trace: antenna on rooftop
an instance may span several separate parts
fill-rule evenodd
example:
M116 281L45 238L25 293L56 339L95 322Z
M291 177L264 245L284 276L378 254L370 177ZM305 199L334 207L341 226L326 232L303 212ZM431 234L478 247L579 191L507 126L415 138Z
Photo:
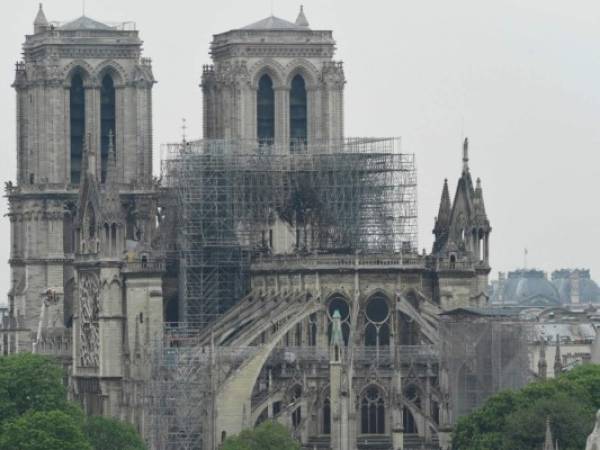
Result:
M524 269L527 269L527 263L528 253L528 249L526 248L524 248Z
M85 16L85 10L86 4L86 0L82 0L82 16Z

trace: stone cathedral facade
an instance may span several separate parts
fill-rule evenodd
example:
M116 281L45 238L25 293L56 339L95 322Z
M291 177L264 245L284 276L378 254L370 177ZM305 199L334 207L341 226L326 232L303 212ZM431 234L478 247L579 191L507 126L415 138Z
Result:
M17 98L17 183L6 183L11 229L11 270L10 311L14 326L6 345L12 351L60 353L69 372L70 393L91 414L104 414L132 421L148 437L153 431L143 401L151 374L152 343L161 337L169 305L167 299L177 287L177 274L165 269L161 206L161 184L152 177L152 90L154 83L150 58L143 57L139 32L127 25L111 26L83 17L67 23L48 22L40 6L32 34L26 36L22 62L17 63L14 86ZM216 449L224 438L269 418L287 424L306 449L376 449L449 448L449 432L453 419L446 374L439 358L438 316L451 308L485 306L488 280L490 224L486 214L480 180L474 182L469 169L468 142L464 141L461 171L453 199L445 181L434 229L435 242L431 253L410 248L369 255L339 252L332 256L316 252L306 232L293 246L268 236L270 251L249 263L249 291L231 309L195 335L198 350L254 347L244 362L221 366L202 404L200 441L195 448ZM344 73L342 63L334 60L335 42L331 31L312 30L302 10L294 23L273 17L214 36L211 48L213 64L203 69L204 139L299 150L344 139ZM158 438L149 438L154 448L164 448ZM273 354L294 354L278 359Z
M72 344L71 385L73 394L82 400L90 412L121 414L117 406L125 394L122 379L134 380L145 337L159 330L162 319L161 268L143 263L154 258L158 189L152 176L152 89L154 82L150 60L142 57L139 33L126 27L110 27L85 17L63 24L48 23L40 6L32 35L28 35L23 46L24 61L17 63L14 83L17 99L17 183L7 185L11 226L11 275L10 308L19 328L31 331L15 333L11 345L15 351Z

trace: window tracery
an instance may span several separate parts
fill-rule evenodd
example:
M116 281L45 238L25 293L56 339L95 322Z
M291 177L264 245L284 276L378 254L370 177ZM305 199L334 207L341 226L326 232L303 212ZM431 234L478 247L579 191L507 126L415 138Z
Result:
M366 323L365 328L365 346L388 346L390 338L390 330L389 323L390 311L388 303L385 297L381 295L375 295L368 301L365 312Z
M361 434L385 434L385 401L381 390L376 386L369 386L364 391L361 398Z
M80 363L82 367L99 367L99 290L100 286L97 274L90 272L82 272L80 275L79 287L80 307Z

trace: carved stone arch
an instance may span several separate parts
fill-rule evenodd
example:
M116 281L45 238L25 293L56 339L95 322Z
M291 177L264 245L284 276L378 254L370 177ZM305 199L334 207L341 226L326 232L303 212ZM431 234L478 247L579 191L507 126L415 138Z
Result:
M128 81L128 77L126 72L122 65L117 62L113 60L106 60L97 65L94 71L94 76L100 83L105 75L110 74L113 79L113 81L115 88L121 87Z
M250 421L251 424L255 424L260 416L267 407L271 404L278 402L284 402L284 394L280 389L271 394L266 397L266 398L253 408Z
M328 305L330 301L334 298L339 297L341 297L350 304L352 300L350 295L345 289L341 288L335 288L333 289L328 291L325 297L325 305Z
M252 89L258 89L258 84L260 79L264 74L268 74L271 78L273 83L273 88L276 89L285 86L285 69L280 63L273 59L270 58L257 61L249 70Z
M393 310L393 302L395 297L393 293L384 288L380 287L375 287L367 290L361 296L361 304L367 305L368 301L377 296L381 296L385 298L388 305Z
M103 288L108 286L109 288L114 284L115 284L120 288L122 287L122 283L118 275L114 274L112 277L103 279L101 288L102 287Z
M379 379L370 378L365 380L358 391L358 398L360 399L365 392L369 387L373 386L379 389L387 403L390 398L388 389L383 385Z
M331 288L326 291L324 295L325 300L326 298L326 303L334 296L340 296L344 297L347 301L350 301L351 297L351 293L350 293L346 290L344 286L339 286L337 287Z
M230 376L217 389L216 397L217 413L215 430L224 430L229 435L239 433L244 426L250 426L244 410L251 410L251 393L262 368L277 344L290 329L313 313L324 309L322 304L313 301L309 303L302 303L302 308L290 307L287 312L288 321L283 324L265 345L261 346L255 355L249 358ZM259 327L245 340L250 343L259 334L267 328ZM216 434L215 439L220 438ZM270 326L268 322L266 326Z
M75 60L65 66L61 73L61 77L64 81L63 86L66 88L70 88L71 84L71 79L76 73L80 73L82 77L84 85L93 85L97 84L97 80L94 76L94 70L92 66L83 60Z
M307 90L315 88L318 86L319 72L317 68L308 60L302 58L298 58L293 60L286 65L284 70L286 74L285 82L285 86L289 88L293 79L296 75L300 75L303 77Z

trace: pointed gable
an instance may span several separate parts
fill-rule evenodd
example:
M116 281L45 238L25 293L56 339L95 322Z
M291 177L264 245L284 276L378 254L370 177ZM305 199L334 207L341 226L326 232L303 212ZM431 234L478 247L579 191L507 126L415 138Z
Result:
M246 26L241 29L248 30L293 30L295 29L300 30L305 29L308 27L301 26L283 19L279 18L275 16L271 15L271 16Z
M110 26L90 18L86 16L82 16L60 27L63 30L111 30L114 29Z

